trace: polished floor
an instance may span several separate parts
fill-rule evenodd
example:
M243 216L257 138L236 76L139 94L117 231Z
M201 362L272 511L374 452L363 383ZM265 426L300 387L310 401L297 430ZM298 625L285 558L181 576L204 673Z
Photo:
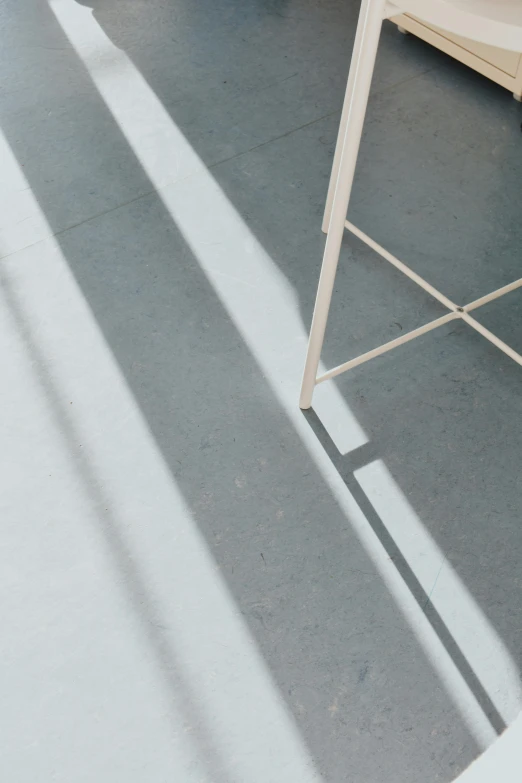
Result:
M2 767L8 783L450 783L522 709L521 369L464 324L451 324L319 388L311 413L298 410L299 383L324 239L320 224L359 4L348 0L6 0L0 4L0 301L2 469L0 558L2 587ZM469 301L520 276L522 151L522 110L509 93L385 22L350 213L352 220L456 301ZM354 238L346 237L323 357L329 367L436 317L440 307ZM479 311L481 320L519 351L522 347L522 294L519 290Z

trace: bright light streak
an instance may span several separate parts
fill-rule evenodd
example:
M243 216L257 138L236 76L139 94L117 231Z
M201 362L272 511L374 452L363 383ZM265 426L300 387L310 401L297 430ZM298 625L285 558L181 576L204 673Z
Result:
M5 666L20 682L6 690L3 707L10 718L4 732L5 764L29 779L48 776L41 753L59 758L60 775L71 758L70 780L75 778L74 765L92 763L88 779L105 779L112 764L119 764L144 764L143 780L222 781L229 783L321 782L288 708L187 507L56 240L51 237L3 259L0 274L0 354L4 356L2 408L16 413L1 423L7 430L1 439L10 444L10 487L1 500L16 513L17 524L6 525L2 537L3 580L9 587L12 614L3 621L10 630ZM0 133L0 150L18 184L30 194L29 185ZM122 749L105 760L99 747L122 742ZM46 220L32 194L29 209L43 227ZM76 750L83 740L98 752ZM114 780L128 778L119 766ZM18 618L35 617L29 628ZM57 669L57 657L66 659Z

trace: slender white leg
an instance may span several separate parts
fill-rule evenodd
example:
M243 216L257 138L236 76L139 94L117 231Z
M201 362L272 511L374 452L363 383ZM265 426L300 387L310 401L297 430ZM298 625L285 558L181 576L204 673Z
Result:
M356 66L360 56L361 42L364 30L361 16L356 31L356 32L344 100L333 161L323 219L322 228L323 233L327 233L330 220L331 211L339 167L342 149L353 89L356 71Z
M339 169L332 203L330 220L316 300L300 397L300 407L307 410L311 405L333 288L357 158L383 18L384 0L363 0L359 20L360 33L359 56L352 61L351 70L354 70L351 94L342 141Z

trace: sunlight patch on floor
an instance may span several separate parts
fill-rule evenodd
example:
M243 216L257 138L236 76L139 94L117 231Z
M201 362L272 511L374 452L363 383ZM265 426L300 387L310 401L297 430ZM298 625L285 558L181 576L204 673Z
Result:
M164 780L165 748L169 749L168 771L173 780L231 783L265 783L282 779L318 783L320 778L281 695L185 503L56 240L50 238L3 259L0 270L0 347L4 360L3 433L15 471L3 501L18 514L4 529L2 547L7 566L2 576L9 586L13 617L9 616L9 669L20 678L19 689L11 688L18 702L5 707L11 716L6 744L14 762L23 756L28 779L46 774L38 765L42 721L46 726L46 753L55 753L66 764L63 748L98 741L97 754L87 753L95 769L91 779L106 777L112 758L104 762L102 747L118 738L118 727L124 727L125 742L135 742L136 754L120 754L121 763L144 764L144 779ZM29 725L17 705L28 688L34 711ZM23 186L24 178L13 157L9 164ZM46 222L35 201L31 206Z
M427 597L444 621L446 627L457 644L465 654L467 661L507 724L514 720L522 708L522 692L518 669L497 632L419 519L405 496L400 490L382 460L376 460L355 472L355 477L418 580ZM424 645L435 667L441 671L437 660L446 655L439 640L432 639L431 643ZM447 669L445 673L447 690L459 694L459 676L457 670ZM461 710L471 715L476 708L471 695L461 700Z

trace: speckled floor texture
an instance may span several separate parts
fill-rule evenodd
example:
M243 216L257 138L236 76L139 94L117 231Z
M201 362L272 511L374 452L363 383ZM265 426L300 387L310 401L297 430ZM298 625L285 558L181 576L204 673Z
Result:
M522 705L521 368L462 323L448 325L318 388L311 412L298 409L298 391L324 239L320 225L358 10L351 0L4 0L0 4L0 313L2 482L0 539L3 779L17 783L449 783L514 720ZM383 30L349 218L454 300L465 303L521 276L522 109L506 91L387 22ZM440 306L354 238L345 238L323 358L330 367L443 313ZM477 312L478 319L519 351L522 347L522 294L519 290Z

